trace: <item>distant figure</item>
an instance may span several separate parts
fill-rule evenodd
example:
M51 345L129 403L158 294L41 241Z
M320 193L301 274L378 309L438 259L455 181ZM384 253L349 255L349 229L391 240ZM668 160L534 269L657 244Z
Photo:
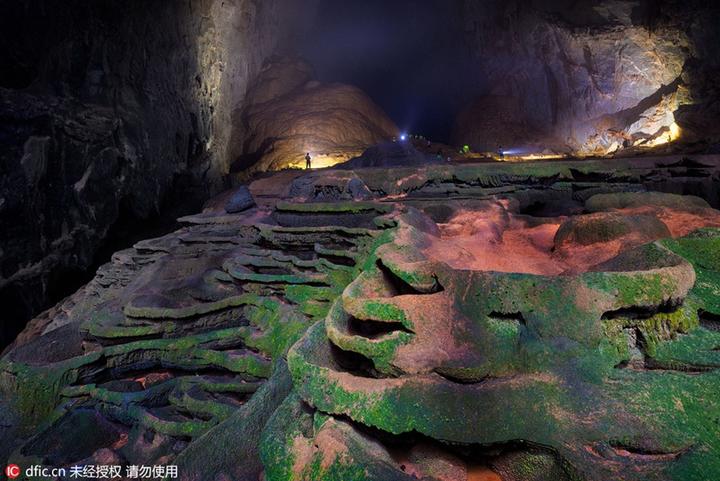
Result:
M504 151L502 146L500 144L498 147L498 151L497 152L500 159L504 158Z
M311 169L311 157L309 152L307 152L305 157L306 163L306 169Z

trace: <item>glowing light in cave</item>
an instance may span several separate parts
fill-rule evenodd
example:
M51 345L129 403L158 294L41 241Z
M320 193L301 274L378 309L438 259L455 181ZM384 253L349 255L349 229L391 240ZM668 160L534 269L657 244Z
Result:
M335 165L349 160L353 156L343 155L322 154L318 154L312 157L312 169L319 169L331 167Z
M681 134L681 130L679 126L676 122L673 122L670 127L670 137L671 141L675 141L679 139Z
M676 141L680 138L681 134L681 130L679 126L676 122L673 122L668 128L667 132L665 132L654 139L644 144L643 146L648 147L655 147L665 145Z
M559 153L547 151L539 152L534 152L526 148L510 148L497 152L487 153L486 155L497 161L510 162L517 162L543 160L554 160L566 158L568 155Z
M568 156L564 154L552 153L533 153L521 155L508 155L506 151L503 156L496 155L494 156L495 160L510 162L535 161L538 160L555 160L562 159Z
M298 151L309 152L311 157L311 170L328 168L347 161L360 155L363 153L363 149L351 150L344 150L336 152L319 152L315 150L305 148ZM304 154L296 158L288 164L287 168L296 169L305 169L306 164Z

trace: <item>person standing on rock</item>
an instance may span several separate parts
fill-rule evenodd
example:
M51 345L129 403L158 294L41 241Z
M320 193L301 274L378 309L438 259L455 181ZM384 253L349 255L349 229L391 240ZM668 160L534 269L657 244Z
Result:
M311 169L311 157L309 152L307 152L305 157L306 163L306 169Z

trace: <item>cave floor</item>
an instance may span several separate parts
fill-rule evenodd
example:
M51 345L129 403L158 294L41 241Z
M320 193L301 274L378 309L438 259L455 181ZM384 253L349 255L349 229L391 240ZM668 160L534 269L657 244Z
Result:
M0 363L0 456L20 465L175 464L183 479L258 479L262 472L266 481L335 479L468 481L587 480L696 480L720 478L720 327L720 156L666 157L520 163L439 164L417 167L285 171L258 178L248 186L258 205L238 214L224 210L232 190L207 203L204 212L181 219L182 229L116 253L88 285L30 323Z

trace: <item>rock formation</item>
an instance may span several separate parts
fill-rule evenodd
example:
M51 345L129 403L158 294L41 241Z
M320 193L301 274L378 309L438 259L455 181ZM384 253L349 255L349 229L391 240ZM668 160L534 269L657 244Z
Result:
M234 214L242 212L255 206L256 204L248 187L244 185L241 185L234 191L225 205L225 211L230 214Z
M106 242L112 227L111 237L127 235L119 225L138 231L146 220L163 210L197 209L206 198L223 188L232 150L243 133L234 127L233 113L244 104L245 91L265 59L286 36L290 36L298 17L296 2L277 0L258 2L249 0L174 2L55 2L36 0L6 5L1 16L3 73L0 83L0 161L2 173L0 180L0 301L4 307L0 348L11 341L28 318L46 304L49 293L92 265L95 252ZM312 2L302 2L310 10Z
M399 135L398 129L382 110L362 91L352 86L339 84L323 84L313 79L311 68L301 61L284 58L280 58L266 65L248 96L248 104L244 114L247 133L244 149L245 154L234 164L234 170L246 174L253 171L278 170L285 168L305 168L305 153L310 153L313 159L313 167L325 167L359 156L368 148L380 142L387 141Z
M316 0L301 2L286 0L214 0L120 4L112 0L95 2L90 6L77 0L62 3L36 0L10 4L2 16L4 72L0 80L0 158L3 174L0 183L0 300L7 309L0 346L8 343L27 320L51 299L59 299L90 276L98 251L109 254L115 245L127 246L158 212L172 210L165 218L189 212L233 181L244 180L254 171L305 165L300 156L310 150L317 168L359 155L369 146L398 134L395 126L362 92L346 85L315 83L311 67L288 57L276 56L279 47L293 46L298 30L311 29ZM512 149L565 151L590 154L661 144L680 135L687 148L702 149L718 137L717 40L715 31L716 5L672 0L609 1L479 2L456 0L449 30L465 37L468 77L478 96L458 118L455 139L478 150Z
M182 481L262 480L267 481L607 481L715 481L720 475L720 156L691 154L529 163L447 161L444 148L430 142L390 142L398 129L362 91L347 85L318 82L307 63L276 54L315 3L286 0L219 0L138 2L33 0L9 4L0 17L4 73L0 78L0 278L2 346L14 339L0 357L0 466L176 465ZM715 5L671 0L456 1L465 8L463 33L472 59L467 75L478 73L478 98L459 118L457 140L478 150L517 146L602 155L654 146L706 149L716 141L718 109ZM127 239L165 206L182 213L174 230L116 251L85 285L24 325L22 321L54 295L68 294L99 249ZM315 168L356 157L338 168L303 171L305 152L311 152ZM227 189L199 207L200 200Z
M714 131L716 92L703 79L712 78L718 59L717 52L708 48L714 42L713 29L703 28L708 18L717 18L717 6L669 1L623 1L577 2L557 0L548 2L465 2L465 32L477 74L480 94L457 118L454 136L456 144L472 144L475 149L494 151L498 146L538 153L547 148L584 155L604 155L631 148L657 147L682 138L690 142L708 139Z
M717 192L720 157L707 156L694 159L645 159L527 164L456 164L275 174L248 185L258 205L235 215L224 208L232 191L208 204L204 212L182 218L183 229L116 253L88 285L30 325L0 362L0 459L23 465L48 464L59 467L90 463L178 465L180 479L353 480L499 481L558 480L711 480L720 473L717 423L718 355L720 213ZM693 183L701 198L673 193ZM342 197L363 191L364 201L337 201Z

